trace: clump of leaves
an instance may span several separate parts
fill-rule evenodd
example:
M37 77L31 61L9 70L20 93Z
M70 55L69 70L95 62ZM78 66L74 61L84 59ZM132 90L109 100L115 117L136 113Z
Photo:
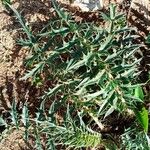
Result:
M35 130L36 142L38 149L43 149L40 140L40 134L45 133L47 137L50 149L54 149L59 145L64 145L68 147L80 148L83 147L95 147L103 143L100 132L106 127L101 123L104 119L115 111L121 113L129 109L134 111L138 117L137 119L147 133L148 128L147 122L143 121L142 114L143 112L147 118L147 112L142 109L142 112L137 111L140 103L141 107L143 103L143 97L135 95L135 89L140 86L138 83L138 65L141 59L137 59L133 54L139 50L140 45L133 44L133 40L138 36L131 34L133 30L121 22L125 21L124 14L116 14L116 6L110 4L110 14L103 14L101 15L106 22L106 26L98 26L93 23L84 22L80 24L74 21L72 17L61 9L55 1L52 2L57 15L39 32L35 36L17 11L8 4L9 7L13 10L22 26L24 31L27 35L27 39L21 39L18 43L23 46L29 46L30 54L25 63L26 66L29 70L22 79L23 80L31 79L36 84L37 79L40 80L40 87L42 83L42 77L44 74L47 81L51 80L52 84L42 97L43 102L37 114ZM62 114L63 122L59 124L54 116L48 117L45 112L45 102L49 100L59 102L58 108L65 107L70 104L67 108L67 116ZM25 106L23 110L24 118L24 125L26 128L26 140L28 136L27 133L29 126L28 119L28 112ZM49 112L52 112L48 115L56 115L57 111L51 106ZM93 123L99 126L95 129L92 128ZM85 122L83 121L83 117L90 118ZM74 110L74 115L71 115L70 110Z
M123 142L122 147L123 149L127 149L131 150L134 149L139 150L137 149L144 150L149 150L150 146L150 140L147 134L144 134L146 133L142 131L137 128L129 127L131 128L128 128L122 136L122 144Z

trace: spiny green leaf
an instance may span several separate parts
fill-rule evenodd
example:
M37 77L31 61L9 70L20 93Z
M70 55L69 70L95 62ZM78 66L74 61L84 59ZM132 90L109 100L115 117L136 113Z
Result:
M74 139L73 137L66 142L65 144L68 145L69 143L69 147L74 147L78 148L87 147L91 147L95 148L97 146L101 143L101 139L100 135L96 133L94 134L92 134L84 132L78 132L77 134L76 132L76 136Z
M93 99L103 94L105 91L103 89L94 93L88 94L82 98Z
M29 126L29 111L27 105L28 104L25 104L22 111L22 121L25 127L28 128Z
M37 128L34 128L34 132L36 145L36 149L39 150L43 150L42 144L39 136L39 132Z
M112 41L114 37L115 36L111 35L106 38L106 39L101 45L99 49L100 52L105 50L109 47L111 46L112 42Z
M20 78L20 80L26 80L31 77L33 77L42 70L45 64L46 63L41 62L41 63L35 65L35 67L27 73L26 74L24 77Z
M112 4L110 4L110 16L111 20L114 20L116 15L115 16L116 10L116 5Z
M115 20L122 19L124 16L124 14L118 14L120 15L115 15L114 21Z
M1 0L3 5L4 5L7 10L9 11L9 6L7 6L12 4L11 0Z
M61 89L63 85L61 84L56 85L54 88L48 90L50 91L46 92L46 96L50 96L49 97L57 92Z
M7 124L5 120L0 116L0 126L7 126Z
M101 15L105 21L110 21L111 20L110 16L102 12L101 11Z
M12 122L14 125L15 125L18 130L19 126L19 122L18 113L16 107L16 103L14 99L11 107L11 113L10 111Z
M69 32L69 29L65 27L63 27L59 29L50 29L52 30L44 33L37 34L39 35L37 36L41 36L39 37L44 36L54 36L58 34L63 35Z
M55 107L55 100L51 105L48 112L48 120L51 122L56 122L55 115L55 110L56 112Z
M52 0L52 3L55 10L60 18L65 20L66 21L67 21L68 15L68 14L60 9L59 4L55 1L57 0Z
M27 35L30 40L30 41L34 42L35 38L30 30L25 24L25 22L23 18L22 17L14 7L7 3L7 4L11 10L15 13L16 16L19 21L20 24L22 25L23 29Z
M106 109L107 104L109 104L110 100L111 100L115 93L115 91L114 90L110 91L108 94L107 92L107 96L102 104L99 109L98 114L101 114L104 109Z
M47 150L56 150L54 141L53 140L50 135L48 138L47 145L46 143L47 147Z
M105 118L114 112L115 108L114 106L111 106L107 111L105 114L104 118Z
M29 120L29 114L28 110L29 112L27 105L28 104L25 104L22 111L22 121L25 128L25 139L27 142L28 138L28 129L30 125Z

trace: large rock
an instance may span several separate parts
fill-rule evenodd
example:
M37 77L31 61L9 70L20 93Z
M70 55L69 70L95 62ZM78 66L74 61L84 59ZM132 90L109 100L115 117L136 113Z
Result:
M75 0L73 3L74 6L78 6L82 11L94 11L102 9L104 4L103 5L103 0Z
M108 7L110 3L113 3L120 4L124 1L122 0L67 0L69 1L65 0L56 0L62 3L68 4L72 7L76 7L81 8L79 9L83 12L93 12L98 10L102 10L104 8Z

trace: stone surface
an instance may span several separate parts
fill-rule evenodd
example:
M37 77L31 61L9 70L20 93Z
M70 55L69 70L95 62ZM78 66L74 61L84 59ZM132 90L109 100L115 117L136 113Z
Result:
M103 5L103 0L75 0L72 5L75 6L81 7L79 8L83 11L94 11L102 9L104 4Z

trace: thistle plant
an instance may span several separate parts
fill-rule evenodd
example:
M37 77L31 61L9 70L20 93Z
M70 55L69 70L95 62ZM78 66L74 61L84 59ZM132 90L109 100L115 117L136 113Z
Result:
M47 142L47 149L55 149L59 146L78 148L86 147L95 148L101 144L107 147L109 140L105 142L102 137L101 131L105 128L103 121L115 111L119 114L123 114L126 110L131 110L138 116L137 119L142 126L145 133L148 131L148 120L144 121L141 114L145 112L145 119L149 115L143 106L144 98L139 91L140 84L138 82L138 66L141 60L135 57L134 55L139 49L140 45L134 44L133 40L138 37L132 33L135 30L126 26L126 20L123 14L118 14L116 11L116 6L110 4L110 9L109 14L100 13L105 22L105 26L99 26L88 22L76 23L69 14L60 8L56 1L52 1L52 3L57 15L40 31L35 35L25 23L21 16L13 7L8 4L9 7L14 11L26 34L26 39L20 39L17 43L23 46L28 46L30 55L25 62L26 67L28 71L20 80L26 80L31 79L33 84L37 84L40 79L40 87L44 86L45 81L51 81L52 83L47 91L46 90L41 98L42 102L38 112L36 114L34 130L37 148L42 150L42 145L40 139L43 132L46 136ZM27 118L29 117L26 105L23 109L23 123L26 129L26 140L28 137L28 131L31 124ZM66 110L66 113L62 112L61 117L63 118L60 123L56 115L62 108ZM51 101L50 109L46 111L45 104L47 101ZM92 128L95 123L98 127L96 128ZM138 112L138 106L143 108ZM135 94L135 91L141 94L139 95ZM89 119L85 122L84 117Z
M55 78L58 78L57 84L53 88L49 89L43 97L45 99L52 96L57 94L57 93L71 97L71 101L76 104L77 109L84 109L85 112L92 113L98 117L105 114L105 117L111 113L115 110L122 111L128 108L133 109L137 103L142 102L142 100L138 98L133 96L133 91L136 86L137 75L138 73L137 66L140 61L141 60L134 57L134 53L139 49L139 45L133 44L132 40L137 37L135 35L131 35L131 29L118 23L121 21L119 20L124 20L124 16L119 14L118 16L116 13L115 6L111 5L110 8L110 15L102 14L103 18L107 20L108 23L105 29L101 27L96 26L93 24L86 23L78 24L74 21L70 19L68 15L58 9L56 4L54 3L54 7L58 14L58 17L62 19L51 22L48 31L44 33L41 33L37 36L48 36L50 40L55 42L51 43L48 42L50 50L46 54L46 59L41 64L41 62L31 71L22 79L26 79L31 76L29 74L32 72L37 73L37 71L44 70L44 66L47 65L52 71L55 75ZM58 26L54 27L56 23Z

